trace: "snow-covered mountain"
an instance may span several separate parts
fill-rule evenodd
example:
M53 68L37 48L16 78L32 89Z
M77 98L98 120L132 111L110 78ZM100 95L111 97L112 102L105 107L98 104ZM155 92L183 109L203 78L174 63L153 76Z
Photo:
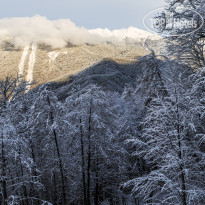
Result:
M26 80L30 81L35 80L36 82L41 84L50 81L57 80L61 80L66 78L71 75L73 75L98 62L104 59L110 59L122 64L134 62L140 57L150 52L141 45L126 43L128 44L115 44L108 42L109 43L94 44L85 44L77 45L69 44L62 48L53 48L49 45L36 43L35 42L27 44L25 47L19 49L15 48L15 45L11 42L6 41L0 44L0 66L1 78L5 78L7 75L16 76L17 74L22 75Z
M125 29L114 30L104 29L95 29L89 30L85 28L78 27L68 19L65 19L52 21L40 16L35 16L28 18L22 18L0 19L0 66L1 78L4 78L8 75L16 76L18 74L23 76L26 80L30 81L34 80L41 84L49 81L58 80L77 73L90 66L104 59L108 59L113 60L119 63L127 63L134 62L140 57L150 52L143 44L145 40L149 41L151 46L153 42L156 48L160 38L160 37L154 34L132 27Z

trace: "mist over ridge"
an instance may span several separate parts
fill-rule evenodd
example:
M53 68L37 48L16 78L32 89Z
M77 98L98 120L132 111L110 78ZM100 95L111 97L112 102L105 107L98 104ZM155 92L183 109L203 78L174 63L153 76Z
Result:
M6 41L4 40L12 41L17 48L21 48L33 42L40 43L44 43L50 45L54 48L61 48L65 46L69 42L78 45L85 43L96 44L102 43L108 41L117 42L121 41L121 42L127 38L140 41L142 39L150 38L153 39L157 39L158 36L142 30L138 29L134 27L130 27L127 29L122 29L110 31L109 29L102 29L100 28L89 30L83 27L79 27L75 25L72 21L68 19L50 20L45 17L38 15L31 17L22 17L6 18L0 19L0 37L1 41Z

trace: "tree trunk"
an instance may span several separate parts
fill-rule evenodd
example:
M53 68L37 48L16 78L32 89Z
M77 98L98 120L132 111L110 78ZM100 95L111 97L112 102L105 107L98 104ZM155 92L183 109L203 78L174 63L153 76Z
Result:
M85 162L84 149L83 134L82 126L81 124L82 122L80 118L80 130L81 134L80 132L81 136L81 153L82 169L82 173L83 187L84 199L84 203L87 204L87 198L86 194L87 194L86 186L85 171Z
M91 100L89 112L88 127L88 160L87 175L87 205L90 205L91 204L90 197L90 178L91 162L91 127L92 111L92 100Z
M95 167L96 176L95 189L95 205L96 205L100 204L98 203L99 199L99 187L98 176L99 178L98 173L98 165L99 167L98 153L97 156Z
M177 121L178 119L177 126L177 136L179 151L178 156L180 160L181 161L183 157L182 154L181 136L180 129L180 118L179 113L178 98L177 100L177 119L178 117ZM187 205L186 198L186 191L185 178L183 166L184 165L180 164L181 177L181 181L182 197L182 203L183 205Z
M22 180L24 178L24 174L23 169L21 158L21 150L20 146L22 145L19 145L19 148L18 153L20 157L19 162L20 169ZM24 181L22 186L23 194L24 198L25 196L25 203L23 204L29 205L29 203L27 191L25 184L24 186Z
M61 180L62 196L62 200L63 198L62 202L64 202L61 204L65 205L67 204L66 201L66 196L64 179L66 178L64 178L63 167L61 157L59 146L57 134L55 128L53 128L52 132L53 130L53 132L55 144L57 153L57 157L58 159L60 172ZM53 113L50 108L50 116L51 121L52 125L54 122L54 118ZM51 109L51 104L49 96L47 94L47 101L49 106Z
M2 132L2 136L1 139L2 137L1 150L1 155L2 167L1 165L2 173L2 187L3 191L2 189L3 198L2 203L3 201L3 205L7 205L7 189L5 177L6 177L6 172L5 174L6 166L5 168L6 164L6 161L4 151L4 137Z
M19 164L18 165L17 161L15 161L16 169L16 177L15 177L17 181L17 183L20 183L20 177L21 179L20 175L20 171ZM24 197L22 192L23 191L19 190L19 193L15 193L20 196L21 196L22 199ZM20 201L20 205L24 205L24 202L22 201Z
M36 158L34 153L34 149L32 140L30 138L29 142L31 150L31 154L33 162L35 166L35 167L32 168L32 176L33 174L32 179L33 181L37 182L37 178L38 176L36 170ZM37 198L41 198L39 196L39 193L35 194L36 199ZM31 190L32 192L33 195L35 192L34 188L33 190L33 185ZM38 201L36 201L36 204L38 205L41 203ZM31 137L31 134L30 135Z
M57 205L58 198L58 194L56 186L57 180L56 179L56 175L57 174L53 173L53 194L52 198L53 202L53 205Z

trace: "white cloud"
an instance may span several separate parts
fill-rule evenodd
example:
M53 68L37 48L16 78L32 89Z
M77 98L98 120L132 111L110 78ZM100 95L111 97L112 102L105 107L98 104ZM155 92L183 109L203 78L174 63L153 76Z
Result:
M129 27L128 29L115 30L111 31L107 29L98 29L88 30L83 27L78 27L72 22L68 19L53 20L49 20L45 17L37 15L32 17L28 17L8 18L0 19L0 39L3 41L7 39L13 41L16 47L24 47L32 42L41 43L45 43L50 45L56 48L59 47L63 47L69 42L76 44L89 43L94 44L101 43L107 41L121 41L127 37L132 39L139 40L142 38L146 38L153 35L147 32L133 27Z
M75 44L85 43L98 43L103 41L102 37L96 34L91 34L87 29L82 27L78 27L72 22L68 19L53 20L53 21L49 20L45 17L44 17L38 15L33 17L9 18L0 19L0 40L10 39L13 41L16 47L21 47L26 45L32 42L46 43L55 47L61 47L66 46L67 42L71 42Z

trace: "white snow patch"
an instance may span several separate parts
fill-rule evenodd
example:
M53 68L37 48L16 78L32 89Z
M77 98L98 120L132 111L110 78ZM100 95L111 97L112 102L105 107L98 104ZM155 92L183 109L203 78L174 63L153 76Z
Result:
M32 43L32 49L31 53L29 57L29 61L28 72L26 78L26 82L27 80L30 84L33 80L33 71L35 63L36 57L37 45L34 41L34 43ZM30 90L30 85L28 85L27 88L27 90Z
M26 45L28 46L25 46L21 59L19 65L19 70L18 75L21 76L23 75L25 62L28 55L30 45Z
M55 61L57 57L61 54L65 55L69 53L67 51L63 52L59 52L53 51L54 52L49 52L48 54L49 60L49 64L54 61Z
M59 52L53 51L54 52L50 52L48 53L49 59L49 63L54 62L52 61L56 61L54 60L59 56Z

